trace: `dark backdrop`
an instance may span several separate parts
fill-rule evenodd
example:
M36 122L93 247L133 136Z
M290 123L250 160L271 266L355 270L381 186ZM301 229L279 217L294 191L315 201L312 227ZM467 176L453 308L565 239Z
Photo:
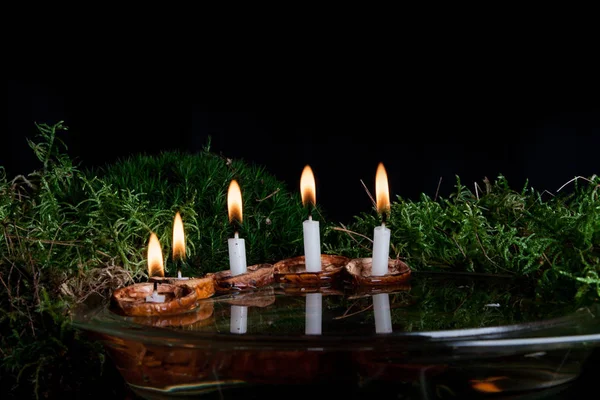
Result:
M503 173L511 186L521 189L526 181L538 190L554 192L575 176L588 177L599 172L600 115L596 98L585 93L557 92L524 85L492 86L471 82L467 85L416 87L403 94L383 88L373 91L355 93L351 90L298 95L291 93L271 99L245 97L241 99L222 93L212 101L210 96L180 96L181 87L164 84L160 87L144 81L133 83L80 78L58 79L47 77L7 80L7 130L2 139L0 162L11 176L28 173L38 167L25 139L36 134L35 122L52 124L63 119L70 130L64 135L71 157L82 167L100 166L137 152L153 154L172 149L195 152L207 144L210 136L212 150L230 158L238 158L261 165L299 194L298 188L301 172L305 164L311 164L317 183L317 202L324 206L333 220L346 222L353 215L370 210L370 201L360 180L373 192L377 163L383 162L388 172L391 195L417 200L421 192L431 196L447 196L454 188L457 174L463 183L472 188L486 177L493 179Z

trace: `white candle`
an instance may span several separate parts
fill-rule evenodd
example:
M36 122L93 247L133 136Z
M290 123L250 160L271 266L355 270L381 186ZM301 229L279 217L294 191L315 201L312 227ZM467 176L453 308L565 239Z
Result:
M236 230L233 238L228 238L228 244L230 268L230 272L233 277L247 272L246 256L245 243L244 239L240 239L237 230ZM229 221L233 223L236 219L241 225L242 219L242 200L240 187L236 180L232 180L229 187L227 200L228 202Z
M236 334L245 334L247 331L247 316L248 306L236 306L232 305L230 315L230 332Z
M373 253L372 260L372 269L371 274L374 276L380 276L388 274L390 237L391 231L383 224L374 229Z
M305 267L307 272L321 272L321 256L320 231L319 222L313 220L310 212L307 220L303 221L303 236L305 260ZM314 176L311 167L306 164L301 176L300 187L303 206L314 207L316 200L316 188Z
M157 286L155 282L155 287L151 296L146 296L146 302L163 303L165 300L165 295L159 295L156 286Z
M389 190L386 171L382 163L379 163L376 175L376 193L377 211L382 214L383 221L382 225L374 229L374 234L372 260L372 266L371 275L376 276L386 275L388 273L390 237L390 231L385 225L385 219L386 213L390 211Z
M234 238L229 238L228 241L229 258L230 268L231 275L234 276L242 274L247 272L246 254L245 247L245 243L244 239L240 239L236 231Z
M376 333L392 333L391 312L389 302L389 294L385 293L383 294L377 294L373 295L373 302L375 323Z
M305 320L305 335L321 335L322 329L322 293L308 293L306 296L306 300L305 311L306 315Z
M320 237L319 222L312 220L312 216L307 220L303 221L303 234L306 272L321 272L321 256Z

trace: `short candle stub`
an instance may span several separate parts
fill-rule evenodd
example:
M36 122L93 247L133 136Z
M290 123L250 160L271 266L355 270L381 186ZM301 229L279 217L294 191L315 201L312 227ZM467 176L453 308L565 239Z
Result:
M234 237L228 239L228 243L229 259L231 275L236 276L247 272L246 256L245 243L244 239L239 238L238 230L235 230Z
M150 296L146 296L146 302L161 303L165 302L165 295L159 295L158 292L158 282L155 280L153 283L153 292Z
M175 263L177 271L177 278L174 279L178 279L182 280L186 279L190 279L189 278L185 277L183 277L182 272L183 268L187 265L183 259L179 258L178 257L175 261Z

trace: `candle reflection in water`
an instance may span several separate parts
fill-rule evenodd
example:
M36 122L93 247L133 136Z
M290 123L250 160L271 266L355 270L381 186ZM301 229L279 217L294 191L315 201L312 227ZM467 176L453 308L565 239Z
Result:
M305 322L305 335L321 335L322 331L322 293L308 293L306 296L305 315L306 313Z
M389 294L384 293L382 294L377 294L373 295L373 303L376 333L392 333L391 313L389 301Z
M247 320L248 306L242 306L232 305L230 313L230 333L237 334L245 334L247 331Z

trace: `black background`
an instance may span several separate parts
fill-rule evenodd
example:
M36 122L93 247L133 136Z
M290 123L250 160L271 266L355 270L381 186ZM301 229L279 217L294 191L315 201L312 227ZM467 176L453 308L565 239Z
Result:
M502 173L514 189L521 189L526 181L537 190L554 192L575 176L589 177L599 172L600 114L593 88L530 84L525 78L485 84L482 76L445 85L437 81L407 85L403 93L377 85L369 88L325 88L321 92L279 95L272 98L230 95L212 89L204 96L186 96L181 93L198 93L200 86L184 89L179 82L112 79L97 77L59 77L41 74L31 78L8 78L7 83L7 133L3 138L0 159L9 176L28 173L39 166L25 140L37 134L34 122L52 124L62 119L69 128L63 138L68 146L68 153L80 167L101 166L134 153L157 154L164 150L198 151L211 140L211 151L261 165L299 194L299 180L304 165L311 164L317 183L317 201L326 209L331 220L348 222L354 214L371 211L371 203L361 182L373 193L377 164L383 161L388 174L391 196L417 200L422 192L432 197L448 195L453 191L457 175L471 190L486 177L493 180Z

